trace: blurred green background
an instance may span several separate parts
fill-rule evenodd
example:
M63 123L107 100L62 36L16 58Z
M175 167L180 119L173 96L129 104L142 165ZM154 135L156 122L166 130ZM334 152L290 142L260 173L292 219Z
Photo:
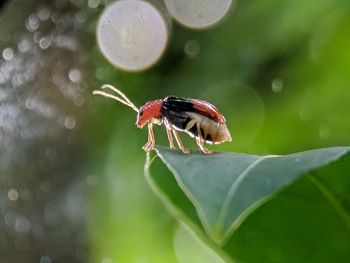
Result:
M147 263L168 262L220 262L181 229L150 190L143 175L145 155L141 148L146 142L148 131L136 129L134 112L116 102L91 95L91 91L106 83L117 84L139 107L147 101L171 95L204 99L213 103L224 113L234 141L210 148L219 151L233 151L260 154L281 154L328 146L349 145L350 79L350 2L345 0L285 0L237 1L234 9L221 23L210 29L197 31L189 29L172 22L170 39L165 54L154 67L141 73L128 73L114 68L101 54L95 39L96 23L105 6L112 1L57 0L6 0L0 7L0 262L98 262L102 263L123 262ZM156 127L156 143L163 145L168 144L164 127ZM185 146L196 148L194 140L183 135Z

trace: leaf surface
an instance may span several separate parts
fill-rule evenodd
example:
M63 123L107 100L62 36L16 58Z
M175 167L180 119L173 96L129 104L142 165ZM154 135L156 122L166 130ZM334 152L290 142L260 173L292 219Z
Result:
M157 147L157 156L152 161L148 158L145 169L147 178L155 192L178 220L188 225L205 241L227 261L262 262L350 262L350 147L336 147L320 149L280 156L262 156L233 153L216 153L208 156L197 152L187 155L162 147Z

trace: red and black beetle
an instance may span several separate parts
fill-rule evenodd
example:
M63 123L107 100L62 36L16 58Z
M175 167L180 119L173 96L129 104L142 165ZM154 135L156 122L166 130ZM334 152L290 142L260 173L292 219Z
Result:
M170 148L175 148L172 135L174 135L176 142L183 153L190 153L184 146L177 132L181 131L185 132L196 139L197 144L202 151L208 155L212 152L204 147L204 142L211 144L217 144L232 140L230 133L227 128L224 116L219 111L215 106L207 102L198 99L182 98L171 96L161 99L148 102L139 109L119 90L108 84L101 86L101 90L96 90L92 94L100 95L114 99L130 107L138 113L136 124L138 128L143 128L144 125L148 124L148 142L142 147L146 152L151 151L155 145L155 140L153 130L153 124L165 125L170 145ZM121 97L118 97L102 91L104 89L109 89L117 93Z

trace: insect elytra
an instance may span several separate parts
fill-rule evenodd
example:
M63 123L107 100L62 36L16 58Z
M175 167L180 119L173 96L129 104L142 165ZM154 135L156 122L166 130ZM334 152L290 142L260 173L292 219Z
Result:
M146 152L151 151L155 145L155 139L153 129L153 124L165 125L170 146L170 148L175 148L173 135L179 147L183 153L189 153L189 149L186 149L177 131L185 132L195 139L202 152L209 154L213 152L204 147L204 143L213 144L217 144L233 140L227 128L225 118L215 106L203 100L187 98L181 98L174 96L169 96L163 99L154 100L146 103L139 109L118 89L109 84L105 84L98 90L93 91L93 95L101 95L118 101L137 112L136 127L143 128L147 123L148 131L148 142L142 147ZM115 95L105 92L106 88L118 94Z

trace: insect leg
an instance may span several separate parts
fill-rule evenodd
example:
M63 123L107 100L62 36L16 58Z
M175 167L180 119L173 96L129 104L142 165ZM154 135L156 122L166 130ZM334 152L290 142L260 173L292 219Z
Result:
M170 148L175 149L175 145L174 144L172 135L171 131L172 130L167 127L166 128L167 134L170 146Z
M151 151L154 147L155 145L155 141L153 129L153 125L154 124L150 123L148 125L148 141L143 147L143 149L147 152Z
M150 134L148 131L148 140L146 144L141 148L146 151L146 150L149 146L151 139L150 138Z
M188 122L186 126L185 130L188 131L195 125L197 121L196 120L192 120Z
M197 135L196 140L197 144L203 153L207 154L211 154L212 152L212 151L207 149L202 145L204 145L204 141L201 130L198 123L195 125L197 125L198 137Z
M182 151L183 153L188 154L189 152L189 150L185 148L182 141L177 132L178 131L172 130L173 133L177 143L179 147Z

